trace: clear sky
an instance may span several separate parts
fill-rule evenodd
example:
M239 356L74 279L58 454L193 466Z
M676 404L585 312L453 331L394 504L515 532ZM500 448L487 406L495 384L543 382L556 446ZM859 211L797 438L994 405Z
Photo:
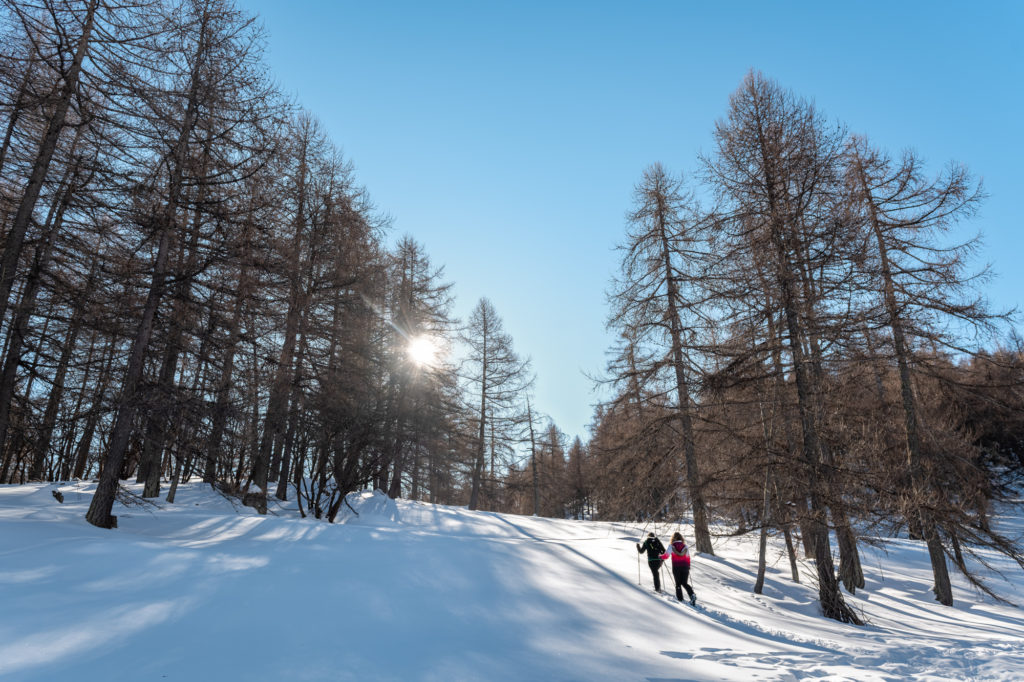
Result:
M260 14L269 33L269 66L281 87L322 120L379 207L395 219L392 238L412 234L455 284L456 312L463 320L481 295L491 299L521 354L531 356L537 373L536 405L570 435L585 437L597 397L584 373L601 373L608 348L606 290L618 263L614 247L622 237L632 189L645 166L658 160L674 171L696 172L698 151L711 152L711 129L746 72L753 67L817 104L825 113L893 152L912 146L937 168L950 159L962 162L983 179L990 197L965 234L983 230L986 244L979 260L991 263L999 276L988 291L994 305L1011 308L1021 302L1024 276L1017 262L1023 250L1024 3L1009 0L985 2L690 2L384 2L239 0L242 7Z

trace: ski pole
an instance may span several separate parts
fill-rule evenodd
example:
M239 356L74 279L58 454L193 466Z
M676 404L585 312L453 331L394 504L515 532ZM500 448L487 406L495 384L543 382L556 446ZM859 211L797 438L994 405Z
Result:
M640 585L640 552L637 552L637 585Z

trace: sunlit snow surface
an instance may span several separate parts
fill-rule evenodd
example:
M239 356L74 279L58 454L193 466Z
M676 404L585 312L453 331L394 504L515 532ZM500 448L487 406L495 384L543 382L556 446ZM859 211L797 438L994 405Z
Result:
M780 539L772 539L768 579L762 596L753 595L757 537L716 539L716 557L696 556L691 580L701 602L698 610L653 593L647 566L637 567L638 526L539 519L392 500L368 493L349 496L360 517L349 512L335 525L299 517L292 502L263 518L197 483L180 487L175 505L159 501L159 508L117 507L119 530L98 530L84 521L93 483L0 487L0 680L144 681L151 680L792 680L813 678L871 680L1024 680L1024 610L979 595L954 573L955 607L945 608L932 601L928 557L920 543L891 539L878 548L862 547L867 588L848 600L871 622L866 628L842 625L819 616L810 565L803 565L803 584L792 584ZM1011 601L1024 604L1024 575L1011 561L987 555L1009 581L993 576L991 586ZM1000 519L1004 532L1020 535L1020 519ZM63 491L64 505L53 499L52 489ZM663 539L675 528L658 527Z

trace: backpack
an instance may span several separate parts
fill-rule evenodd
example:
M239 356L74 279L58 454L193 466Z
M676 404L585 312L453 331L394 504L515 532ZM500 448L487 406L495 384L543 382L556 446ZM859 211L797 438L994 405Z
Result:
M647 551L649 561L660 560L660 556L665 552L665 549L661 542L656 536L652 538L648 538L644 546ZM651 550L654 550L655 555L652 559Z

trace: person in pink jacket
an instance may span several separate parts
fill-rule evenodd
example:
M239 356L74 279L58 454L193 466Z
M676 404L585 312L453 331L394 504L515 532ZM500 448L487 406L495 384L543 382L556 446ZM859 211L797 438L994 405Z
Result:
M690 604L696 606L696 596L689 582L690 563L691 559L688 548L680 532L675 532L672 537L668 551L661 556L662 560L672 559L672 571L675 583L676 599L682 602L682 588L685 588L689 596Z

